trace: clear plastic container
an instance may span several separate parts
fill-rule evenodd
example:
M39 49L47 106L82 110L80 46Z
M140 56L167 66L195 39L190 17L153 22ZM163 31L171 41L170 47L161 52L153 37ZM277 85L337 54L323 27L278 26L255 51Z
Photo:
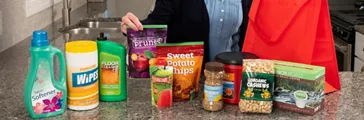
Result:
M243 64L244 67L243 72L242 82L240 96L241 98L239 104L239 108L241 112L246 113L271 113L273 108L273 99L272 94L273 96L274 78L274 65L273 61L269 60L257 59L244 59Z

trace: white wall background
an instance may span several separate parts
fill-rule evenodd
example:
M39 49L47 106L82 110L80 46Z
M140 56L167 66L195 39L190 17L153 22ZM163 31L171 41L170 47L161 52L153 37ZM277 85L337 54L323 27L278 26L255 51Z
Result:
M62 10L63 6L61 0L0 0L0 34L0 48L0 52L1 52L18 43L31 35L34 30L42 29L50 25L54 22L58 20L62 17ZM72 5L71 3L72 11L86 4L88 0L72 0Z

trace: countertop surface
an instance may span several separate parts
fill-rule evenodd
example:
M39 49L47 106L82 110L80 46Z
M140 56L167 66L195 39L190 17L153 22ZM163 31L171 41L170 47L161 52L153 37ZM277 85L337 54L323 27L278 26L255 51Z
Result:
M203 109L201 105L202 99L202 92L200 92L197 98L190 102L174 102L173 107L164 109L158 109L151 106L150 83L148 79L131 79L127 81L128 85L128 98L126 101L118 102L100 102L100 105L95 109L87 111L76 111L68 110L62 115L46 118L57 120L61 119L84 120L103 119L107 120L124 119L129 119L146 120L150 119L169 120L173 119L188 120L211 119L216 119L220 120L227 119L241 119L268 120L272 119L287 120L297 119L304 120L319 120L323 119L328 120L362 120L364 117L364 101L361 94L364 93L364 73L342 72L340 74L342 91L331 93L325 96L325 109L313 116L304 115L287 111L275 109L272 114L244 114L240 112L237 105L226 105L222 111L216 112L208 112ZM23 91L25 79L28 71L29 61L29 49L30 37L5 51L0 54L0 112L0 119L19 120L30 119L23 102ZM51 44L63 50L64 46L64 40L62 36L58 36L51 43ZM124 41L114 41L121 43ZM55 73L59 73L57 69Z

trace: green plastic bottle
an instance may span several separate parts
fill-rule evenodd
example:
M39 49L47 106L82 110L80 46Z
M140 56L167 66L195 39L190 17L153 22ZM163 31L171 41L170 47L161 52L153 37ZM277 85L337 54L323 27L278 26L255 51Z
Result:
M27 109L29 113L32 118L43 118L58 115L64 113L66 109L67 98L66 75L66 66L64 57L61 51L53 46L49 45L49 41L47 38L47 32L42 30L38 30L33 32L33 38L31 42L30 53L31 59L30 68L29 68L24 88L24 102ZM59 58L60 66L60 75L58 81L54 77L54 70L53 61L55 54Z
M99 81L100 101L110 102L126 100L127 96L126 79L126 48L123 46L119 44L114 42L108 41L107 37L104 36L104 33L100 33L100 35L97 39L97 43L99 56Z

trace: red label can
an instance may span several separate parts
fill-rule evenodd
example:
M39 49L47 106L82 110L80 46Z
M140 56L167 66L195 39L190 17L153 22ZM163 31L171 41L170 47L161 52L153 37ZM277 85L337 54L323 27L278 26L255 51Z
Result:
M243 65L243 59L257 59L259 58L255 55L251 53L239 52L223 52L225 53L221 53L214 57L216 62L220 62L224 64L225 75L223 83L223 99L224 103L231 104L238 104L240 99L240 93L242 76L242 72L243 68L242 63Z

